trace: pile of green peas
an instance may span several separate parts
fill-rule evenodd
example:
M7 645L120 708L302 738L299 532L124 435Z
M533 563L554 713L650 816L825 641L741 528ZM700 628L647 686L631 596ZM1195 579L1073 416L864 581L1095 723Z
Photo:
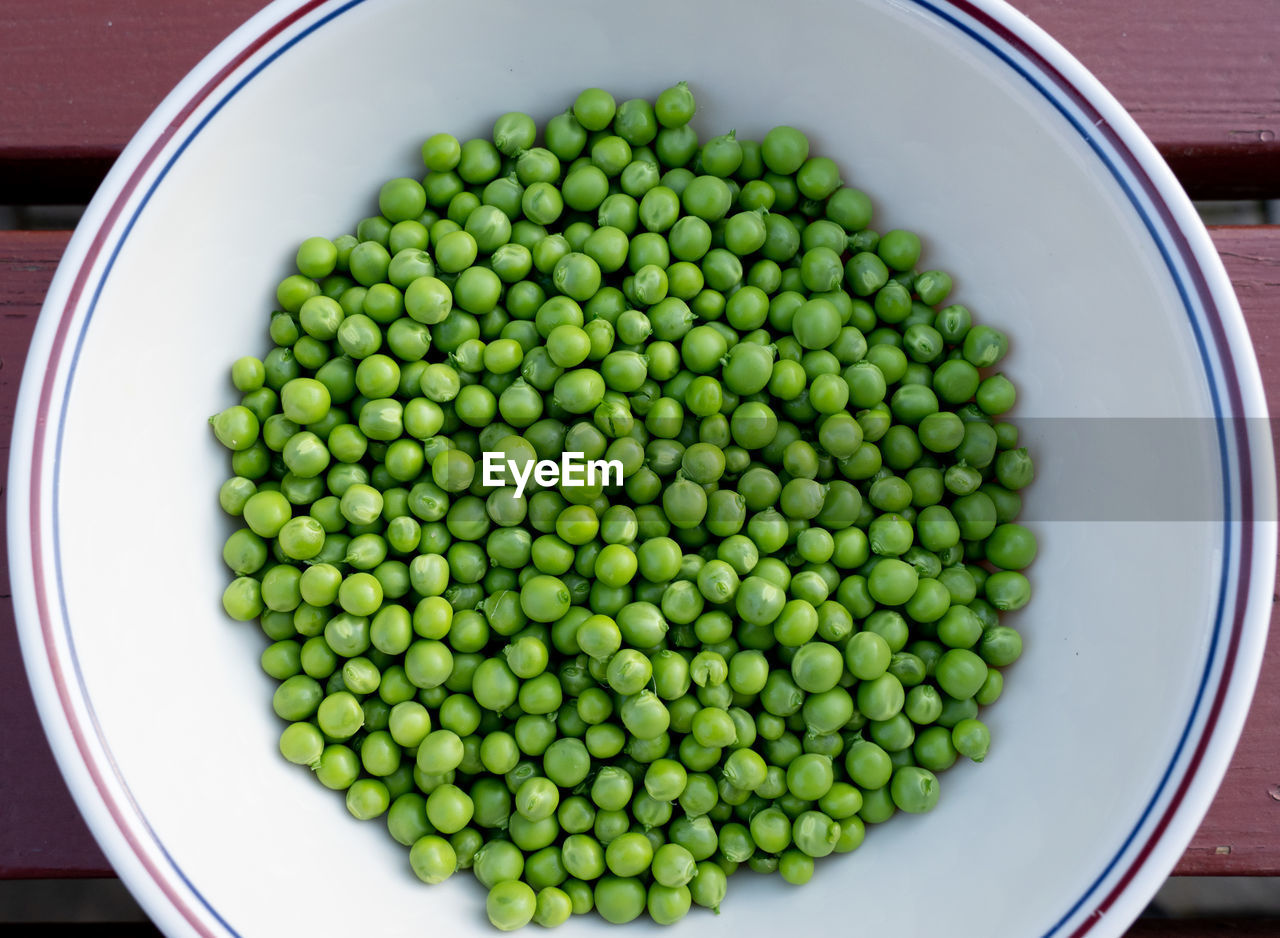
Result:
M1022 638L998 616L1028 603L1035 536L1015 521L1034 465L1004 414L1015 404L1014 384L993 369L1007 352L1007 337L948 300L951 276L920 267L921 239L907 230L873 231L871 202L793 127L777 126L756 143L727 134L699 143L692 92L681 82L650 102L588 89L540 130L527 114L503 114L486 140L435 134L421 147L426 177L389 180L354 235L304 240L270 321L271 351L234 362L231 380L244 397L212 419L215 435L233 454L219 503L239 524L221 553L234 576L222 599L230 617L261 623L283 757L309 769L361 819L381 818L427 884L469 868L488 890L487 915L498 929L557 924L593 909L610 922L677 922L695 905L717 909L738 866L806 883L818 858L857 849L868 825L934 808L939 773L962 757L981 762L991 741L978 709L997 700ZM482 452L523 464L573 451L622 464L622 485L483 485Z

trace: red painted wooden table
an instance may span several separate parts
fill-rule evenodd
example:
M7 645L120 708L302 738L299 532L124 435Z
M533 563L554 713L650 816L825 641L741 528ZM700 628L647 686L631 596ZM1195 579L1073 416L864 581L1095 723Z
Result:
M119 151L165 93L215 44L264 4L258 0L7 0L0 13L0 204L74 203L87 200ZM1111 89L1157 145L1194 198L1280 198L1280 0L1158 0L1120 5L1110 0L1015 0L1015 5L1055 36ZM19 658L8 579L0 585L0 878L102 876L112 873L66 791L39 726ZM1272 637L1248 724L1225 781L1204 822L1174 872L1183 875L1280 876L1280 643ZM7 456L17 389L34 321L69 232L0 231L0 442ZM1280 227L1214 228L1212 234L1236 286L1258 354L1272 412L1280 406ZM1143 936L1275 935L1280 931L1273 923L1211 922L1177 923L1143 920L1130 933Z

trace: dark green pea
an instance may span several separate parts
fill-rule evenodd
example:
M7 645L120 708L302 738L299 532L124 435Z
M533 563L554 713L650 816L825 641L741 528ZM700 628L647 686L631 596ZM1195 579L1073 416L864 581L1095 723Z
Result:
M1003 487L1015 492L1029 484L1034 478L1034 466L1027 448L1003 450L996 459L996 476Z
M978 325L971 328L965 333L962 346L964 359L980 369L995 365L1008 351L1008 339L1004 334L988 326Z

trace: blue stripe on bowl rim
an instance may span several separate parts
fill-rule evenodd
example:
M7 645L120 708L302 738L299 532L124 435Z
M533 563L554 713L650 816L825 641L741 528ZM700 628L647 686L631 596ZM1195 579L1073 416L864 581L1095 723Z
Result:
M1159 786L1118 851L1085 891L1043 936L1057 938L1090 902L1093 906L1069 935L1082 936L1111 908L1143 866L1177 812L1205 754L1229 686L1243 629L1252 558L1252 531L1241 528L1236 593L1228 595L1233 556L1231 482L1239 482L1238 518L1251 519L1253 507L1250 448L1243 420L1231 420L1232 440L1228 440L1222 412L1242 417L1243 402L1221 316L1192 247L1141 161L1087 96L1066 78L1030 41L990 11L968 0L901 0L928 12L974 41L1032 86L1078 131L1121 188L1151 235L1181 296L1207 378L1216 419L1224 487L1224 558L1208 657L1192 710ZM233 57L180 107L130 173L91 239L59 316L37 403L37 425L30 464L29 524L37 616L54 687L74 742L107 811L129 847L158 888L196 933L213 937L210 918L227 933L239 935L192 883L156 835L123 778L99 725L80 668L63 590L58 493L66 412L81 348L105 281L143 208L179 157L210 120L254 77L297 43L366 0L349 0L302 27L226 90L174 148L122 226L118 226L133 192L196 111L255 55L329 1L306 0L246 40ZM47 426L68 334L87 289L92 291L71 355L56 425L52 491L54 580L51 594L43 561L42 494ZM50 595L56 595L68 662L56 655L56 624L50 610ZM96 283L89 285L90 272L109 244L110 252ZM195 908L173 883L175 877L198 902ZM1223 636L1228 598L1233 606L1229 632ZM73 696L81 702L90 725L81 723ZM109 773L123 797L118 801L105 776ZM92 750L91 738L104 755L101 765ZM153 851L163 857L169 872L152 858ZM1231 442L1235 447L1237 473L1233 475ZM1199 737L1192 741L1193 729L1203 720ZM66 664L74 675L74 686L67 679Z

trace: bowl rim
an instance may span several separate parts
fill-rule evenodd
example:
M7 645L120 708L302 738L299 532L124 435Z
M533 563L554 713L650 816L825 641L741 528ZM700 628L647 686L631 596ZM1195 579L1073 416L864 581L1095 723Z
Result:
M1065 48L1003 0L887 0L935 17L976 41L1028 83L1071 123L1121 186L1156 244L1183 299L1213 400L1225 486L1224 561L1212 644L1191 716L1156 793L1107 867L1044 937L1120 932L1136 915L1178 859L1211 802L1239 736L1260 668L1275 573L1275 475L1270 436L1250 433L1243 417L1266 418L1266 408L1257 362L1235 294L1218 255L1183 189L1149 140L1109 92ZM110 754L80 673L63 592L58 550L57 479L67 395L83 335L115 257L153 190L210 118L259 72L301 40L367 0L275 0L224 40L187 75L144 123L106 178L66 250L45 300L26 362L15 417L9 472L8 533L11 562L31 576L13 576L15 613L26 668L44 728L75 800L113 866L153 918L170 933L237 934L187 878L154 833ZM78 337L71 334L72 321L86 310ZM1224 627L1223 655L1215 660ZM61 391L61 411L52 409Z

